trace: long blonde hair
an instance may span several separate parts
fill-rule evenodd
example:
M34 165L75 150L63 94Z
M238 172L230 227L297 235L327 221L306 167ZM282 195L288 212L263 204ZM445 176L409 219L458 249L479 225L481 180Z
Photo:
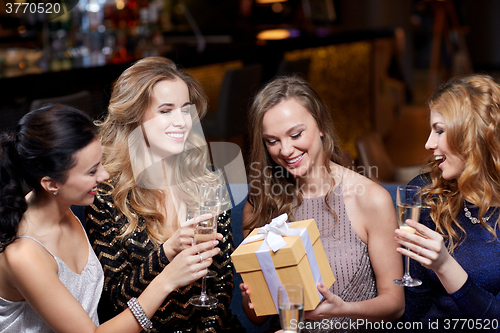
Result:
M443 117L446 128L446 137L450 150L460 158L465 163L465 167L458 179L448 180L442 178L438 164L434 161L429 164L428 169L432 183L424 188L424 200L431 209L431 217L435 222L437 231L447 239L450 252L454 250L461 240L454 228L455 225L466 235L465 231L456 219L466 200L479 207L479 221L497 238L496 230L498 225L498 219L493 228L482 220L492 204L500 200L500 86L491 77L484 75L472 75L452 79L439 88L430 99L428 104L431 111L438 113Z
M266 112L280 103L293 98L312 115L323 135L322 141L325 158L324 163L327 173L331 173L329 160L345 166L344 155L339 146L337 137L334 130L333 123L329 110L321 99L305 80L297 76L277 77L259 91L252 103L249 116L250 130L250 140L251 148L250 152L249 183L250 187L249 196L249 202L254 206L254 213L243 229L249 229L261 226L282 213L287 213L293 220L293 202L296 197L298 206L302 203L302 195L293 178L287 174L286 170L273 161L267 150L263 137L263 119ZM331 182L330 188L325 198L328 208L328 199L335 185L333 178L329 178ZM279 193L273 192L274 188L280 188Z
M142 124L144 115L150 104L152 97L153 88L159 81L182 79L186 84L189 91L190 102L194 104L198 115L198 119L203 117L207 108L207 98L200 85L189 75L176 67L175 63L164 57L149 57L140 60L124 71L114 84L106 118L102 122L98 122L103 148L103 164L113 180L113 186L112 195L115 206L125 215L129 222L122 232L122 237L128 235L137 227L140 217L145 219L148 236L156 245L165 241L166 237L162 231L162 226L168 218L157 207L165 207L166 200L164 191L143 188L137 185L134 176L128 146L130 134ZM179 184L179 195L186 203L188 208L194 204L193 188L188 185L193 183L185 180L197 179L202 181L208 177L210 173L207 168L208 158L208 151L203 138L191 131L186 141L184 151L173 158L175 184Z

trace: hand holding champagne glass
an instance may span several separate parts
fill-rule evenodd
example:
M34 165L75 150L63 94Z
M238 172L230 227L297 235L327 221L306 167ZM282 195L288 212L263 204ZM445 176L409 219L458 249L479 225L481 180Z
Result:
M304 319L304 304L303 287L299 284L284 284L279 287L278 292L278 303L280 322L284 333L291 333L300 332L299 325Z
M194 215L198 216L206 214L210 214L211 218L198 222L194 231L194 244L197 244L211 240L215 240L217 235L217 221L221 206L222 196L222 185L212 186L205 183L200 186L200 202L199 211ZM192 297L189 301L193 306L208 307L216 305L218 302L217 298L206 295L206 281L207 275L202 278L202 288L201 295ZM203 254L199 253L201 263L203 259ZM213 277L217 274L212 271Z
M407 185L397 187L397 208L399 229L409 233L415 233L415 229L406 224L406 220L409 219L419 221L421 208L422 204L421 189L419 186ZM401 279L397 279L393 281L396 285L411 287L418 286L422 284L420 280L411 277L409 271L410 257L405 257L405 271L404 275Z

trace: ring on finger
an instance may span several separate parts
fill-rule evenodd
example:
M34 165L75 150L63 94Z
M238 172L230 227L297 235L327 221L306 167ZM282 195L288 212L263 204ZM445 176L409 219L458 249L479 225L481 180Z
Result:
M200 263L204 262L203 261L203 258L201 254L199 254Z

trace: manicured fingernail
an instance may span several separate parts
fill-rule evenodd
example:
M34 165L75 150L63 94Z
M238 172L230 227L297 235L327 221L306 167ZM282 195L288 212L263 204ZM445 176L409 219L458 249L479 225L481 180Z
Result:
M213 243L214 245L218 245L219 243L219 241L218 240L214 240Z
M319 287L323 288L325 286L321 283L317 284L319 285Z

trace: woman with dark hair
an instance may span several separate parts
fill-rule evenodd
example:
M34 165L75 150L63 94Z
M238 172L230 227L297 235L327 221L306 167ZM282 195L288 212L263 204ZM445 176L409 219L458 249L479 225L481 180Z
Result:
M129 308L115 318L99 326L97 307L104 279L102 269L89 243L83 226L70 209L70 205L90 205L93 201L99 183L109 178L101 163L101 147L96 128L89 117L81 111L63 105L50 105L26 114L19 122L14 133L3 135L0 140L0 332L11 332L139 332L150 323L148 319L170 292L178 287L192 282L205 274L211 260L199 264L198 253L210 249L205 256L215 255L218 251L213 242L204 243L183 252L170 267L157 276L154 283L137 298L130 301ZM25 196L23 189L26 185L32 190Z
M452 79L440 87L429 100L431 132L425 146L434 156L425 173L409 182L422 187L424 205L420 217L420 223L408 219L408 225L418 230L415 236L396 229L397 241L409 249L397 248L399 252L421 263L411 266L411 275L423 281L420 287L406 289L407 310L404 318L411 322L420 322L427 331L460 331L474 328L479 330L483 327L498 331L500 314L500 242L498 238L500 197L500 85L487 75L472 75Z
M194 234L190 221L200 206L197 199L198 187L203 183L222 182L209 167L208 149L198 120L206 113L207 99L200 85L190 75L179 69L171 60L161 57L148 57L138 61L122 73L114 84L106 118L99 124L103 150L103 163L110 176L110 181L100 186L94 204L87 208L87 221L91 243L104 269L105 281L101 308L105 311L118 312L124 310L128 299L137 295L149 285L156 274L169 267L182 250L192 246ZM189 299L201 293L201 281L186 285L172 292L152 318L154 332L232 332L244 330L229 308L233 287L233 267L230 256L233 250L230 211L224 209L217 219L221 253L214 257L214 264L209 268L217 274L207 280L207 292L217 298L219 303L213 307L198 308L190 304Z
M287 213L290 221L314 219L320 231L320 239L327 255L336 280L331 289L319 284L318 289L326 298L315 310L306 314L306 318L318 321L305 323L303 332L316 331L311 328L328 319L333 327L342 327L343 332L350 331L350 320L365 319L371 321L388 321L397 319L402 315L404 307L403 289L393 284L392 280L402 275L402 258L394 254L397 244L392 238L392 231L397 227L396 216L390 195L381 186L343 166L343 155L338 143L329 111L321 99L305 80L297 77L280 77L267 84L255 97L250 112L251 155L249 168L250 194L243 212L244 237L254 228L262 226L283 213ZM248 300L251 291L242 283L243 306L250 318L257 322L262 320L256 317ZM364 327L359 327L354 331L361 331Z

